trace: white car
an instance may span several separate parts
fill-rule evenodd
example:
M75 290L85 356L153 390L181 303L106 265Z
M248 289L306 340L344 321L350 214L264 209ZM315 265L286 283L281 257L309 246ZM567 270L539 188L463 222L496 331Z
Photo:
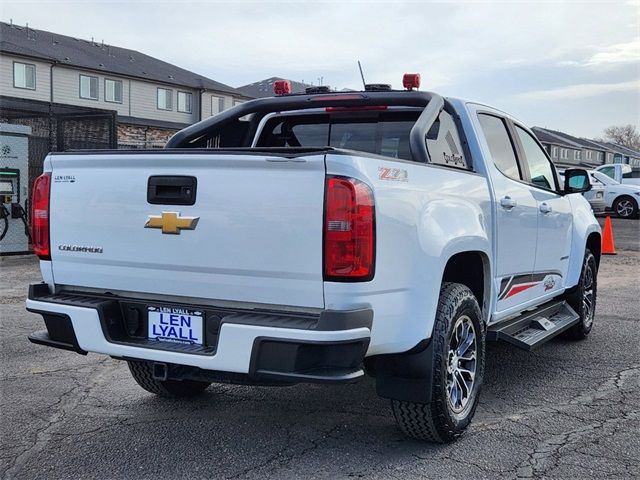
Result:
M606 208L616 213L617 216L624 218L636 218L639 210L640 194L640 185L632 185L622 184L611 178L607 175L599 171L590 171L591 181L594 188L597 186L603 187L605 192L604 197ZM590 192L586 192L585 196L589 201L589 196Z
M605 194L605 190L604 185L599 182L590 181L592 188L586 192L583 193L583 195L588 201L591 206L592 210L594 214L600 214L606 212ZM564 171L558 171L559 178L561 183L564 183Z

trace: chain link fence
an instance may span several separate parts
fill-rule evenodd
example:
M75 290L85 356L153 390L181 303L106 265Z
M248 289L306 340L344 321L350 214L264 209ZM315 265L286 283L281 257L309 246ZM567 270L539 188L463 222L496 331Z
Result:
M112 111L23 99L12 97L0 96L0 122L23 125L31 127L31 135L29 139L29 192L36 177L42 173L44 159L49 152L82 149L117 149L116 111Z

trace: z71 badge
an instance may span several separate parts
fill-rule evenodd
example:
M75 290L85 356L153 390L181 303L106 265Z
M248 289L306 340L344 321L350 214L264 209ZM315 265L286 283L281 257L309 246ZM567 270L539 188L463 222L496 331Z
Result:
M378 171L380 180L386 180L393 181L408 182L408 174L407 170L401 169L383 167L379 167Z

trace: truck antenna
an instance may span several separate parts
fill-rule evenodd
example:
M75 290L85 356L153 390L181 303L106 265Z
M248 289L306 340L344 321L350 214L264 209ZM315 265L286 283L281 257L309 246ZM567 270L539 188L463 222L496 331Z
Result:
M363 85L363 88L366 88L366 84L362 68L361 63L359 60L357 62L359 70Z

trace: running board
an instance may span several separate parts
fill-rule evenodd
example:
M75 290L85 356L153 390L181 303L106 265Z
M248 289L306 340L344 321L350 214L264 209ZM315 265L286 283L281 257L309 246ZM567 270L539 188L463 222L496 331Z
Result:
M488 328L487 333L487 340L503 340L523 349L530 351L545 343L579 322L579 315L564 301L553 301L543 305L532 311L526 312L513 319L498 323Z

